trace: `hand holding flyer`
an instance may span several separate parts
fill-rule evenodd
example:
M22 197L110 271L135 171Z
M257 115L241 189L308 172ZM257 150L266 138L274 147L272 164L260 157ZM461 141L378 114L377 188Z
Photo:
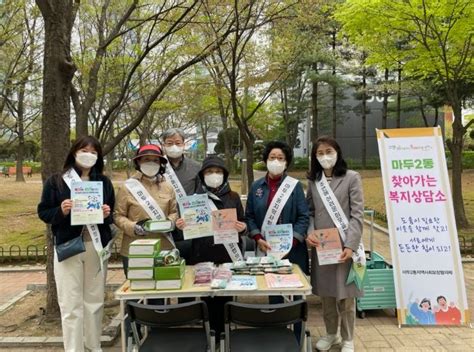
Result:
M235 207L230 209L224 209L212 211L212 222L214 234L214 244L234 243L238 243L238 233L235 227L235 223L237 220L237 215Z
M271 249L267 253L267 255L278 259L282 259L284 257L288 254L292 247L293 237L293 229L291 224L281 224L279 225L273 225L265 227L264 233L265 241L270 245Z
M213 235L213 231L211 217L211 211L208 202L208 196L205 194L200 194L184 197L178 200L181 215L186 225L183 230L184 239L190 239L204 237Z
M339 264L342 251L342 246L340 237L337 228L329 228L327 229L323 229L315 230L319 241L319 246L316 247L319 265Z
M71 198L73 202L71 210L71 225L80 225L103 224L104 220L104 216L102 208L103 202L103 187L102 182L98 181L97 182L89 181L85 181L81 182L71 182Z

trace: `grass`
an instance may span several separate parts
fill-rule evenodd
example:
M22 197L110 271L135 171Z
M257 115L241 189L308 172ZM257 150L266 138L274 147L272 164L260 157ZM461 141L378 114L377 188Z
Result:
M6 252L11 245L19 245L22 249L29 245L43 246L45 242L45 224L37 218L36 207L40 199L42 186L40 176L35 174L32 178L27 179L26 183L18 183L12 178L0 178L0 223L0 245ZM360 172L362 176L366 208L376 210L376 223L386 227L385 218L385 205L383 195L383 189L380 171L376 170L365 170ZM474 239L474 170L465 170L463 176L463 192L465 204L465 210L471 225L469 229L462 230L458 233L464 237ZM231 188L240 194L240 178L236 175L231 178ZM290 174L302 180L305 188L307 183L304 172L296 172ZM117 174L112 178L116 181L125 179L125 174Z

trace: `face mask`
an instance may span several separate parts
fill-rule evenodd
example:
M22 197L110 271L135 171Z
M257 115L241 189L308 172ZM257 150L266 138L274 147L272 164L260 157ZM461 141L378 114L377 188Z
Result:
M174 145L170 147L165 147L166 155L172 158L178 158L182 156L184 152L184 147L179 147L175 145Z
M317 159L321 165L324 169L330 169L334 167L337 161L337 153L333 153L335 154L329 154L322 156L318 156Z
M161 165L155 162L146 162L142 164L141 163L140 168L141 172L145 175L151 178L157 175Z
M286 162L281 162L277 160L270 160L272 161L267 161L267 168L268 170L271 174L276 176L282 174L284 171L286 167Z
M89 152L78 152L75 157L75 160L78 165L84 168L91 168L96 164L97 160L97 155Z
M212 173L204 176L204 181L206 185L207 186L211 188L217 188L222 185L224 180L224 175L222 174L216 173Z

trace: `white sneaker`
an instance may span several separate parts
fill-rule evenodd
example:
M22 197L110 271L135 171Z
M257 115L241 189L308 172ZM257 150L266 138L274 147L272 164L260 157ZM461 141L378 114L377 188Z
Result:
M354 345L353 341L348 341L344 340L343 342L342 340L341 351L342 352L353 352L354 350Z
M317 350L322 351L328 351L333 345L340 344L341 342L341 338L339 335L335 334L333 335L327 335L322 337L317 341L316 346Z

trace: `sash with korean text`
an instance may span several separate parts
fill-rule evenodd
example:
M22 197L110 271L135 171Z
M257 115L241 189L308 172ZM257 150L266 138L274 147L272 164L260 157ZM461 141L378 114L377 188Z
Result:
M127 180L126 179L125 184L127 188L140 205L145 211L151 219L160 221L161 220L166 220L166 216L158 204L142 184L141 182L133 178L131 178ZM174 247L176 247L172 236L170 233L165 233L167 238Z
M183 187L176 174L170 162L168 160L168 164L165 169L165 173L164 175L167 181L169 181L173 188L175 192L177 199L180 199L186 196L187 196L186 192Z
M349 222L328 182L323 172L320 181L315 181L316 187L325 207L333 222L338 229L343 242L345 243L347 238L347 233L349 229ZM366 270L366 262L364 246L361 239L357 250L353 252L352 256L353 262L346 284L355 283L359 290L362 288L362 282L364 278Z

